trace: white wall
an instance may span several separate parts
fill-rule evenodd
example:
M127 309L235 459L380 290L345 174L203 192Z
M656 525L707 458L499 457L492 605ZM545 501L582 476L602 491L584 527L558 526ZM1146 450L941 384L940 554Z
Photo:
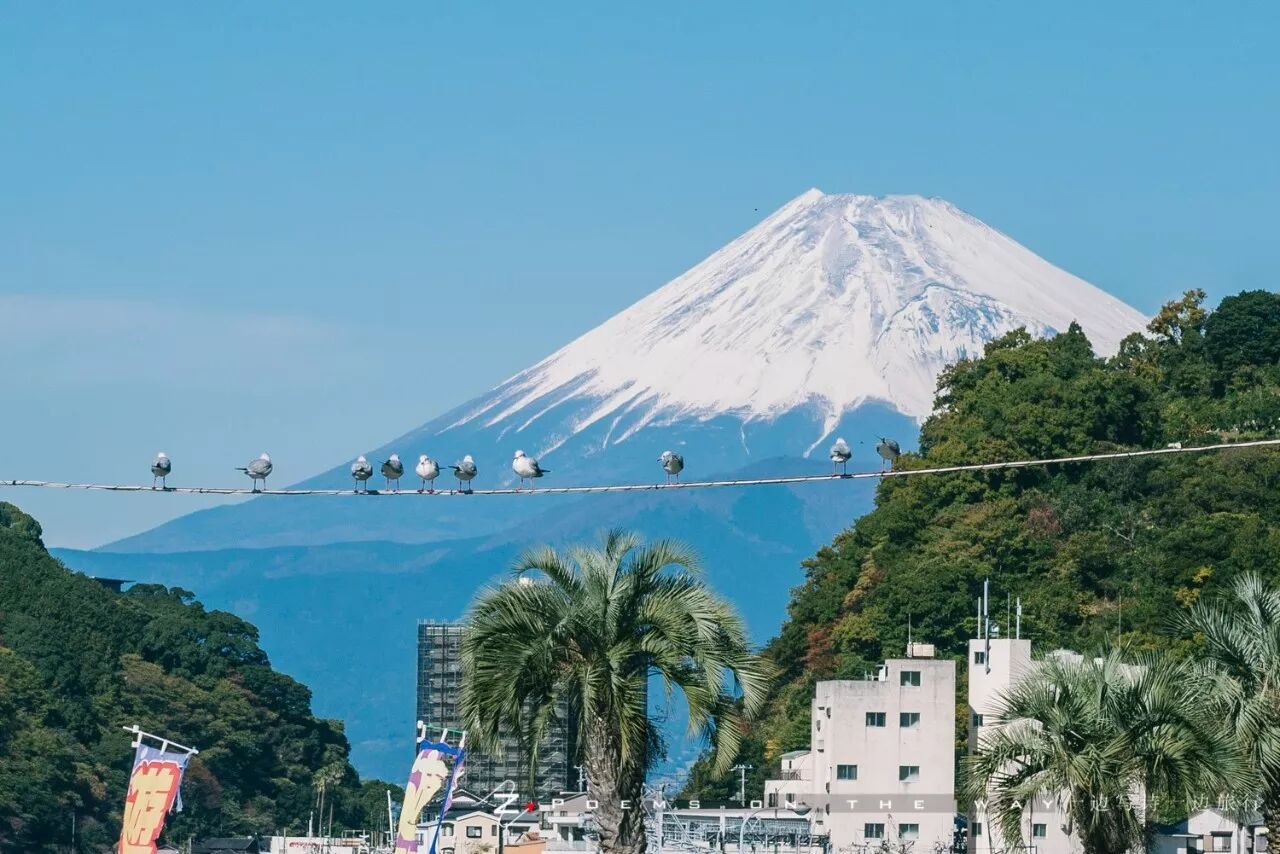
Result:
M828 800L813 816L814 831L830 833L832 850L879 842L866 836L865 824L884 824L884 838L892 842L906 837L904 825L917 825L916 848L923 851L931 850L936 842L951 844L954 822L955 665L953 661L918 658L889 660L872 680L819 681L811 707L811 752L815 789ZM903 729L899 717L903 712L920 714L917 725ZM901 766L918 766L918 777L908 781L899 780ZM867 712L884 714L884 727L867 726ZM857 779L840 779L840 765L857 766ZM919 672L920 686L903 684L903 672Z

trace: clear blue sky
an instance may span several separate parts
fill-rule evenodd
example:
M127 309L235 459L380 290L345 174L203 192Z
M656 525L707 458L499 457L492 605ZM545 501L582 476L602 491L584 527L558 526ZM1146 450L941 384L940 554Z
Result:
M235 482L229 467L271 449L282 483L302 477L416 425L522 368L680 272L800 191L938 194L1147 312L1186 287L1205 286L1215 297L1247 287L1274 287L1280 75L1275 4L1111 3L739 3L423 3L4 4L0 14L0 360L4 365L0 476L140 480L158 448L176 458L175 481ZM175 497L16 493L0 492L40 516L54 545L94 545L202 505Z

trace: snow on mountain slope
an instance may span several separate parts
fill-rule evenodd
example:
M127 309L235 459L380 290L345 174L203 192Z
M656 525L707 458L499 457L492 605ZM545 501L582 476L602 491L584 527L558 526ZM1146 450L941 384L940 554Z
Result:
M942 200L915 196L826 195L815 189L804 193L692 269L506 383L449 427L481 418L487 427L523 414L512 426L522 431L553 407L570 399L593 401L541 453L552 451L558 442L602 420L611 423L609 441L620 443L649 423L732 414L749 419L769 419L799 407L817 406L829 430L845 412L868 400L881 400L917 419L929 413L937 374L948 362L980 352L983 343L1020 325L1043 336L1078 320L1100 352L1113 354L1124 335L1141 328L1145 319L1135 310L1088 283L1057 268L1004 235Z
M691 478L730 472L757 461L777 459L775 474L794 473L803 464L825 467L825 447L836 432L855 440L886 434L913 445L915 423L930 411L937 373L948 363L980 352L986 342L1018 326L1046 335L1078 319L1099 352L1114 352L1123 336L1142 327L1145 318L1111 296L1058 268L945 201L914 196L826 195L811 189L685 273L538 363L475 399L376 449L351 449L374 458L425 453L447 462L472 453L481 467L476 487L511 484L510 454L519 446L547 464L557 485L661 478L655 459L666 446L683 451ZM362 540L427 542L492 533L552 501L541 497L537 506L521 499L475 502L367 504L320 502L304 505L260 500L197 512L107 547L132 551L301 545ZM304 481L308 487L349 485L349 459Z

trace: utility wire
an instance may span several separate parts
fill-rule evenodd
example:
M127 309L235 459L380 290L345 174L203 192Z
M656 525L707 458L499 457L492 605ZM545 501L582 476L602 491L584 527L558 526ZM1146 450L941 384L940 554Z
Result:
M219 487L154 487L143 485L126 485L58 482L38 480L0 480L0 487L31 487L119 492L226 495L301 496L452 496L581 494L615 492L638 492L814 483L921 476L962 472L1013 469L1056 464L1087 463L1165 455L1202 453L1234 449L1280 446L1280 438L1194 447L1178 447L1036 459L968 464L925 468L815 475L803 475L762 478L641 484L614 484L571 486L551 486L522 489L514 487L467 490L448 489L423 492L410 488L402 491L372 490L357 493L352 489L262 489Z

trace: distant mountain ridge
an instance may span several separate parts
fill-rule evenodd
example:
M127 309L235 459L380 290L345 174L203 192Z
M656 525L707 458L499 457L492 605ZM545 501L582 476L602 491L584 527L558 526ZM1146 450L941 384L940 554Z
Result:
M544 460L555 483L658 480L656 457L668 445L686 451L692 479L768 458L809 458L842 429L864 440L869 422L903 437L930 410L937 373L948 363L980 353L984 343L1020 325L1046 336L1078 320L1100 353L1113 353L1124 335L1143 327L1143 315L1099 289L1056 267L944 200L914 196L827 195L810 189L674 280L541 361L473 400L380 447L363 451L374 458L396 451L409 461L426 452L448 464L465 453L474 454L482 469L478 484L511 485L510 458L517 446ZM365 539L413 542L496 533L501 524L540 512L550 499L519 499L475 505L312 503L306 513L262 500L198 512L105 547L125 551L164 551L251 546L304 545ZM347 460L302 484L333 487L350 483Z

